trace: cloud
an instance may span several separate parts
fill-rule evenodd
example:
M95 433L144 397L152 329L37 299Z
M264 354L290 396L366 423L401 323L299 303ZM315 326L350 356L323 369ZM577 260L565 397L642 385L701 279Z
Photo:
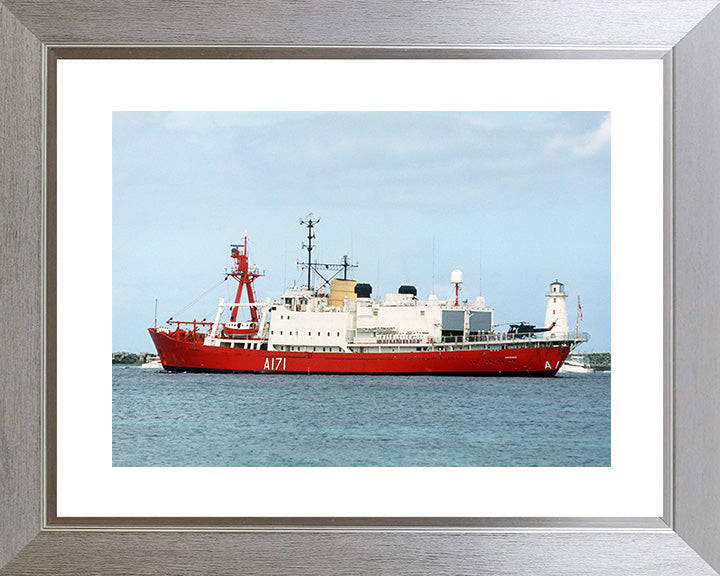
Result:
M493 120L486 118L476 117L470 115L462 120L469 126L481 129L488 130L496 130L507 125L498 120Z
M155 121L145 129L140 125L119 132L114 151L114 178L116 198L123 198L131 206L148 204L146 198L172 193L172 201L158 201L168 215L174 212L167 207L201 195L209 203L221 206L242 196L244 205L263 205L269 196L284 204L304 207L311 202L343 206L350 202L388 202L396 206L444 207L450 198L457 202L475 202L478 198L495 199L497 194L516 199L518 205L545 193L564 194L580 178L598 177L598 173L609 173L609 165L587 166L583 158L601 148L609 136L609 116L602 112L541 113L515 112L509 113L443 112L217 113L161 113L143 119ZM116 123L125 124L133 117L119 116ZM552 138L553 154L548 154L548 141ZM177 219L188 218L184 212Z
M586 133L577 144L573 147L572 152L577 156L585 157L593 155L605 148L610 141L611 128L610 123L610 115L608 114L598 128L593 131Z
M203 133L223 128L259 128L281 124L285 122L302 120L312 116L312 113L296 113L233 112L167 112L164 118L164 128L171 130L179 130Z
M586 132L576 136L558 135L550 139L547 145L548 150L555 151L569 150L573 156L584 158L592 156L605 150L610 141L611 133L611 125L610 114L607 114L599 126Z

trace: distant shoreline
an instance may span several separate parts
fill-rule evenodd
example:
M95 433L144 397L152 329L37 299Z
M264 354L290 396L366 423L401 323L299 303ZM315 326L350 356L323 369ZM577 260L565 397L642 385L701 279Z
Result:
M146 352L135 353L125 352L114 352L112 355L112 365L141 365L146 362L148 358L155 355L154 353Z

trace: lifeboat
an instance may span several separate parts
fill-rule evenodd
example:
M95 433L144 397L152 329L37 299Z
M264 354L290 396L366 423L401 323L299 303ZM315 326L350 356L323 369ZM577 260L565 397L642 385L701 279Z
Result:
M226 323L223 327L222 334L227 338L244 338L256 336L260 325L256 322L235 322L233 323Z

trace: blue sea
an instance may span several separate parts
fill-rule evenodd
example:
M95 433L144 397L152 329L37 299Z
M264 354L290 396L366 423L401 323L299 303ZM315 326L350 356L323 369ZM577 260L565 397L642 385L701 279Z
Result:
M113 366L113 465L125 467L146 466L177 467L307 466L324 467L374 466L387 467L599 467L610 466L610 373L560 374L552 378L496 377L293 375L281 374L206 374L174 373L131 366Z

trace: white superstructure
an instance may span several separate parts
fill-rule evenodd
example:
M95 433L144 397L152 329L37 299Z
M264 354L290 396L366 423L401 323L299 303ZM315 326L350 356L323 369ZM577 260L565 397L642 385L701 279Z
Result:
M454 298L440 300L432 293L427 300L418 300L414 286L402 286L397 293L386 294L384 298L370 298L371 286L351 281L334 281L328 294L321 294L304 286L288 289L278 300L252 304L262 311L257 338L267 341L266 349L301 352L351 352L362 346L404 345L437 346L444 342L485 341L492 337L494 322L494 310L486 305L484 298L479 297L473 302L462 301L456 306ZM224 310L238 305L221 301L217 317L206 341L208 345L230 345L231 340L222 339L221 316ZM357 285L362 288L357 295L353 289ZM247 337L234 336L236 342Z
M443 337L453 333L459 337L491 332L493 324L493 309L486 306L483 300L456 306L453 299L441 301L433 295L427 300L418 300L413 293L397 293L387 294L384 299L372 299L368 297L345 298L340 305L330 306L330 297L314 295L312 291L305 289L292 289L285 292L281 299L273 303L269 330L267 334L269 349L297 351L350 351L348 346L367 344L404 344L415 343L425 345L442 342Z

